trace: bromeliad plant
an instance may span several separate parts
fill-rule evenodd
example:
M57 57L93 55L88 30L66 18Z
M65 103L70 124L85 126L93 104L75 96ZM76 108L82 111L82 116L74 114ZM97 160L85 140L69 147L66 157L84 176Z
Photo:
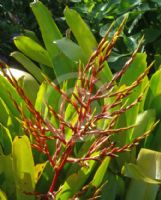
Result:
M21 190L21 195L16 199L36 199L67 199L97 199L104 184L104 175L108 167L111 157L116 157L119 153L128 151L137 144L149 134L154 125L151 124L150 129L136 136L132 134L136 127L135 121L126 120L125 115L133 114L135 120L138 111L142 106L140 102L143 98L146 90L147 74L152 65L141 71L137 78L128 85L123 84L125 76L129 75L127 72L132 66L132 62L135 63L139 56L138 52L140 44L129 60L125 63L124 67L109 80L103 82L100 75L107 66L106 60L109 58L111 51L117 40L122 30L126 20L125 18L118 29L115 33L110 41L108 41L108 36L110 29L91 55L85 65L81 62L78 63L78 69L77 78L73 88L69 91L68 81L64 81L60 86L46 77L39 90L35 106L31 102L12 74L8 75L2 67L2 71L4 75L17 92L22 99L23 103L19 105L12 94L10 94L15 106L20 113L19 120L24 132L29 137L23 136L17 139L16 145L20 144L22 139L24 144L29 145L28 138L30 138L31 146L38 151L32 150L36 164L36 178L33 177L34 172L27 173L23 168L24 177L20 176L17 182L17 190ZM53 99L58 106L56 110L54 104L49 98L46 102L46 90L48 87L53 94ZM132 135L126 142L121 139L127 134ZM25 182L31 182L32 186L25 188ZM42 185L48 188L44 192ZM49 177L45 183L45 176ZM28 154L32 155L30 150ZM18 171L18 164L16 162Z

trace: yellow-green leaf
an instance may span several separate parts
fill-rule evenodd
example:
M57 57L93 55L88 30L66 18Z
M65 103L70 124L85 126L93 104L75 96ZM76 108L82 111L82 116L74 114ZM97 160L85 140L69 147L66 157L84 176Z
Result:
M78 43L88 57L90 56L93 51L94 51L97 46L97 43L95 38L87 25L83 20L79 14L75 11L66 7L64 14L66 19L66 21L73 33Z
M53 60L57 53L58 53L58 49L56 45L52 42L55 40L57 40L61 38L62 37L61 33L58 28L55 22L54 21L52 16L48 9L44 6L42 2L38 1L34 1L34 2L30 4L32 10L35 16L40 28L43 40L47 50L48 50L50 56L52 60Z
M47 66L52 67L52 64L49 56L47 51L39 44L30 38L26 36L18 36L14 38L14 42L17 48L30 58L35 61L39 63L43 64Z
M24 68L34 76L37 80L38 81L41 83L44 79L43 74L42 76L42 71L28 58L23 54L21 52L15 51L11 53L11 56L15 58L18 62L22 64Z
M35 186L35 173L34 162L33 158L32 153L30 142L27 136L24 136L20 137L16 137L13 142L13 162L14 174L17 187L17 200L31 200L35 199L34 196L30 195L30 196L25 194L25 192L34 192Z

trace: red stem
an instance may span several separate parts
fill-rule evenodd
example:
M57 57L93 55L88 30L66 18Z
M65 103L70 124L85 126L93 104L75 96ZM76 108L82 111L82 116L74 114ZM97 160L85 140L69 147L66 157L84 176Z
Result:
M50 187L48 192L50 195L50 193L52 194L55 188L59 175L62 169L66 163L68 156L71 154L73 145L75 144L73 142L72 144L69 140L69 145L64 153L60 162L60 164L58 168L56 170L55 168L55 173Z

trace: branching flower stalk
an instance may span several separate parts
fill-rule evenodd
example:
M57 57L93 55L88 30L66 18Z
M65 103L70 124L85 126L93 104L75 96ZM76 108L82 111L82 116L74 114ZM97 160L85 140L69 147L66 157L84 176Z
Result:
M97 89L96 84L99 80L98 76L105 65L106 61L110 55L111 51L123 29L126 19L124 19L117 31L115 33L111 41L107 41L108 35L112 27L109 30L105 36L98 45L97 49L94 51L85 67L79 63L78 78L71 97L68 93L53 82L48 79L46 79L49 85L61 95L62 101L60 107L59 113L54 110L53 107L47 104L46 105L50 114L58 121L59 127L55 127L49 119L44 119L42 115L37 111L25 94L12 74L8 75L2 66L2 71L8 80L17 91L24 101L32 116L31 118L27 118L21 106L19 105L13 100L16 107L21 114L22 125L27 135L32 137L32 147L36 149L40 152L46 155L55 172L46 199L48 199L51 195L55 197L56 193L55 189L60 174L66 163L78 163L87 165L89 160L93 160L97 161L102 159L107 156L115 157L119 153L128 151L139 143L143 139L148 136L151 130L149 130L139 137L133 140L130 144L126 144L122 146L118 146L111 138L114 134L119 134L134 127L135 125L126 127L116 128L116 124L121 115L125 113L140 102L143 94L137 97L133 102L129 104L125 101L134 89L140 85L149 71L153 63L130 85L120 90L117 90L117 82L130 66L136 56L141 44L142 40L140 42L137 48L121 70L113 76L112 80L103 84ZM81 157L76 157L73 150L78 141L86 143L89 137L93 139L92 140L86 153ZM74 123L72 121L65 118L66 109L70 104L77 119ZM103 100L113 98L113 103L102 103L100 111L93 107L94 103L99 101L106 102ZM56 149L53 155L50 153L47 141L49 140L55 140ZM101 121L105 122L106 125L102 129L97 125ZM66 138L66 130L70 130L72 134L70 138Z

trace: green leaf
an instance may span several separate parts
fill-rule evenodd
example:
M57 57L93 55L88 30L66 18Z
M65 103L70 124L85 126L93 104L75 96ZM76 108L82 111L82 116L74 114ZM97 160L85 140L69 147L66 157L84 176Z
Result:
M90 184L95 187L97 188L101 185L105 174L109 165L111 159L110 157L106 157L102 162L98 168L95 174L93 179Z
M122 87L131 85L138 77L138 76L142 74L146 68L147 64L146 61L146 57L147 57L145 53L138 53L134 60L128 69L123 75L120 81L119 86ZM133 125L136 123L136 119L139 112L140 107L140 103L139 103L133 107L124 114L119 118L116 126L119 128L122 127ZM145 77L143 82L140 85L133 89L132 93L126 98L124 98L123 102L124 104L127 100L127 106L129 105L136 100L139 95L145 90L145 86L148 81L147 77ZM126 137L122 137L124 136L121 134L114 136L119 145L124 145L124 144L129 142L130 138L130 136L132 133L133 129L130 129L124 132L125 135L126 133Z
M34 104L36 97L39 86L39 85L35 79L28 73L24 71L18 69L12 68L8 69L10 70L6 69L5 68L5 73L9 75L9 77L11 72L12 75L17 81L19 85L24 91L25 95L29 98L32 103ZM8 88L6 88L6 92L8 92ZM10 93L10 90L9 92L12 96L13 94ZM31 89L32 87L32 91ZM9 82L8 83L9 85ZM14 99L14 96L13 97Z
M146 183L155 184L161 184L161 181L158 181L149 177L147 177L144 173L140 168L140 167L134 164L130 163L129 164L125 164L123 171L124 175L128 177L132 178L136 180L140 180L146 182Z
M92 197L95 191L100 190L101 186L105 183L104 179L107 171L107 169L109 165L111 159L110 157L106 157L98 167L98 169L96 169L96 171L92 180L88 185L88 187L87 191L83 194L83 198L81 199L89 199L87 198Z
M34 31L33 31L27 29L23 30L24 32L24 36L26 36L34 40L38 43L40 43L40 42Z
M29 73L15 69L10 69L10 70L12 74L17 80L19 85L23 90L25 94L29 99L32 103L34 106L36 98L39 87L39 84L37 82ZM17 71L17 76L18 74L21 75L16 77L16 73ZM31 89L32 87L32 91Z
M47 104L52 106L55 111L58 112L59 110L60 100L60 96L61 96L59 92L55 90L54 89L51 85L48 85L47 90L46 88L46 93L44 97L45 100Z
M39 91L38 91L36 100L35 105L36 110L39 111L43 116L45 109L44 98L45 98L47 86L46 82L43 82L39 88Z
M136 192L135 199L143 200L141 199L155 200L157 193L159 187L158 184L161 184L161 172L160 174L161 168L161 153L156 151L153 151L148 149L144 149L142 148L139 153L136 165L130 163L125 165L123 169L123 174L128 177L132 178L130 185L130 187L128 190L127 197L126 199L130 200L135 198L132 197Z
M124 182L120 176L116 175L115 174L110 171L112 170L108 170L105 176L104 181L107 181L107 183L103 188L100 195L100 200L107 200L107 196L109 200L116 200L119 195L119 197L125 192L124 183Z
M0 96L0 112L4 114L2 115L0 115L0 123L1 123L5 126L7 126L8 121L9 117L9 110L2 98Z
M0 144L2 148L4 155L6 155L11 154L12 150L12 140L9 130L0 123Z
M47 193L51 184L53 176L54 176L54 171L49 162L47 160L47 162L40 164L39 164L35 166L36 174L36 180L37 178L36 183L37 181L36 187L36 191L40 192L41 194L44 193L44 194ZM37 174L40 173L39 175Z
M9 94L13 95L12 96L19 105L22 103L22 99L21 98L17 93L15 89L13 87L6 79L4 76L0 75L0 85L1 89L0 92L0 96L3 100L12 114L15 116L19 116L19 113L16 108L12 100L11 99Z
M145 53L138 53L136 57L128 69L122 77L120 81L120 86L123 85L129 86L130 85L136 80L138 76L142 74L145 70L147 66L146 60L147 56ZM128 105L134 101L144 90L145 89L145 85L147 82L147 76L145 80L145 81L136 88L133 91L128 97ZM134 107L128 111L126 113L127 124L128 126L134 124L139 110L139 104L136 104L138 105Z
M160 143L161 139L161 133L160 135L161 128L161 124L160 122L158 126L157 126L152 134L153 138L151 142L151 143L150 147L154 150L161 152L161 141Z
M0 200L7 200L7 197L5 193L0 189Z
M35 107L42 115L46 120L47 116L49 120L50 117L50 122L55 122L54 125L57 125L55 124L56 122L54 116L51 118L51 116L48 112L48 108L47 108L46 104L52 106L53 109L57 112L59 111L59 107L60 103L59 105L60 98L61 96L59 92L55 90L54 89L50 84L49 86L46 82L42 82L44 83L40 86L37 96L36 103L35 102Z
M65 38L62 38L62 39L54 41L55 44L57 45L61 52L63 52L65 56L66 56L70 59L75 62L82 61L80 62L85 63L87 62L87 58L86 56L80 47L75 43L69 39Z
M73 33L79 45L82 49L87 59L89 58L94 51L97 46L97 42L95 38L87 25L83 20L79 14L74 10L70 9L67 6L64 13L66 20L66 21ZM106 62L105 62L103 70L99 73L99 77L100 79L103 83L111 80L112 78L112 74L110 69Z
M12 52L11 55L13 57L21 64L22 64L25 69L36 78L39 83L41 83L44 79L44 77L42 75L42 71L28 58L23 54L21 52L15 51L16 52Z
M99 72L98 76L101 82L101 83L105 83L109 81L111 81L113 76L110 68L109 67L107 62L105 62L104 65L103 69Z
M71 88L74 86L74 83L78 76L77 75L77 67L76 63L75 63L65 55L63 53L59 53L55 58L54 63L54 71L58 82L62 87L62 85L64 81L68 81L68 87Z
M133 131L131 135L129 137L129 143L130 143L136 138L140 136L150 129L154 123L156 118L156 113L154 109L149 109L151 110L147 110L141 113L137 116L136 122L136 126Z
M56 199L62 200L67 199L68 199L74 195L75 193L80 191L80 190L88 179L91 174L94 167L96 163L95 161L89 161L88 163L88 167L83 167L77 172L70 175L65 181L61 188L61 191L57 194ZM77 167L75 166L73 166L73 168ZM74 173L74 169L73 170Z
M73 33L78 43L83 50L87 56L88 57L90 56L93 51L94 51L97 46L97 43L95 38L87 25L76 11L72 10L67 7L66 8L64 13L66 21Z
M37 62L45 65L49 67L52 67L52 64L49 56L47 51L39 44L30 38L26 36L18 36L14 38L14 43L18 49L24 53L26 55L33 60Z
M44 6L42 2L38 1L34 1L34 2L30 4L30 6L35 16L40 28L43 40L45 44L47 51L48 51L52 61L57 54L59 52L57 46L52 42L59 39L63 37L62 36L58 28L53 19L51 14L48 9Z
M156 71L152 76L150 80L150 84L145 103L145 109L147 109L151 108L155 109L158 117L161 117L161 102L160 104L161 96L161 89L160 91L161 85L161 69L160 69Z
M161 153L156 151L151 150L142 148L139 153L137 160L137 163L142 170L143 170L146 175L153 178L157 180L161 180ZM153 165L150 164L153 163Z
M157 185L146 183L141 181L133 180L130 184L128 188L127 189L126 197L125 200L137 200L135 199L140 200L156 200L156 198L159 188L159 186Z
M35 197L31 195L31 196L28 195L23 192L34 192L35 186L35 173L34 164L31 147L29 140L27 136L23 136L21 137L15 137L14 141L13 142L13 160L14 174L17 187L17 200L31 200L35 199Z
M15 200L16 198L16 188L14 176L13 166L13 162L12 155L5 156L1 154L0 157L0 180L1 188L6 194L9 200Z
M125 176L131 177L131 178L144 181L144 182L156 184L161 183L161 172L160 174L161 168L161 153L156 151L151 150L142 148L139 153L136 165L132 164L129 164L125 165L125 169L124 172Z

